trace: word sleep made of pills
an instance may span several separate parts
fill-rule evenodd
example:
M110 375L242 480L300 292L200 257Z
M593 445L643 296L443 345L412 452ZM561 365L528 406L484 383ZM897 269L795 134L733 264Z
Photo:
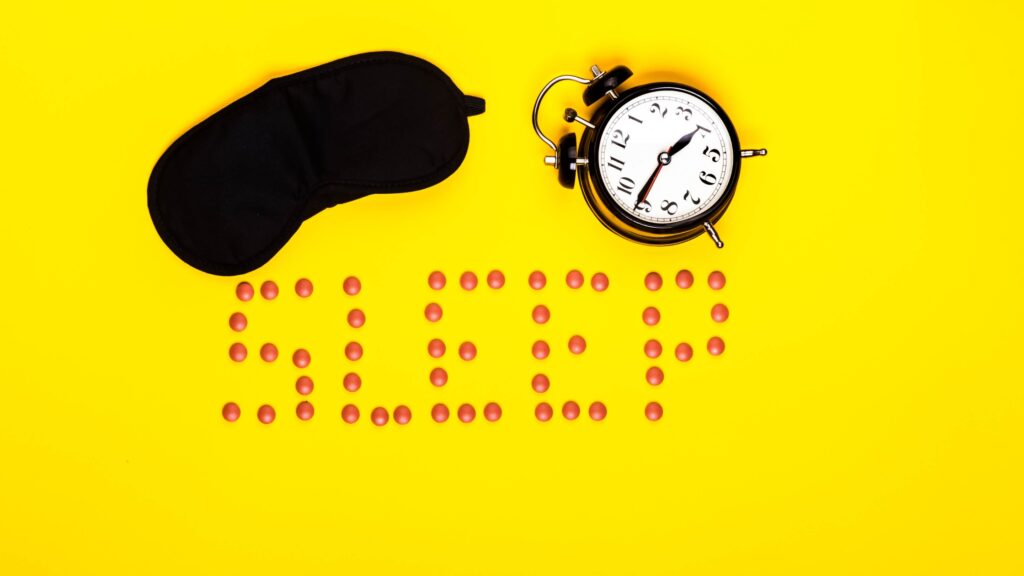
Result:
M603 421L610 413L602 401L591 401L583 406L570 399L558 407L542 401L535 405L533 417L540 422L551 421L559 412L565 420L577 420L584 412L592 421ZM463 423L470 423L477 419L477 407L467 403L451 407L439 402L430 409L429 419L441 424L453 418ZM406 425L414 418L408 406L398 405L389 410L384 406L369 407L367 418L373 425L382 426L389 424ZM294 408L298 420L308 421L314 417L314 405L306 398L314 392L314 381L308 374L300 374L294 382L295 391L302 398ZM668 343L677 362L689 362L696 351L688 341ZM427 342L425 348L428 356L436 361L448 353L448 345L438 337ZM309 367L313 359L308 350L298 348L290 352L291 363L300 371ZM249 357L249 348L236 340L228 346L228 356L232 362L245 362ZM503 415L501 406L494 401L479 407L483 420L497 423ZM363 346L354 339L344 346L343 355L355 367L363 355ZM348 425L358 423L363 415L355 404L347 404L340 409L340 420ZM688 290L695 284L694 275L686 269L675 272L673 289ZM234 311L228 318L229 329L236 333L243 333L249 325L244 311ZM257 288L248 282L240 282L235 289L237 300L243 303L256 299ZM650 339L643 344L642 354L653 361L660 358L664 350L662 341ZM536 360L545 360L551 353L551 343L539 338L530 346L530 353ZM530 378L530 387L537 394L545 394L551 386L550 378L541 371ZM274 281L268 280L258 285L259 296L267 301L280 297L281 290ZM281 353L273 343L260 344L257 353L262 362L277 362ZM341 384L348 393L357 393L362 385L362 378L354 369L343 377ZM650 293L662 290L666 283L659 272L650 272L643 279L643 285ZM233 423L243 416L241 407L236 402L227 402L221 409L222 419ZM475 273L467 271L458 276L458 287L467 292L477 289L480 281ZM364 311L354 305L348 312L346 319L350 327L359 329L368 321ZM472 361L478 353L473 342L465 341L458 344L454 351L464 362ZM649 386L660 386L665 380L663 369L651 365L642 376ZM443 367L433 367L426 378L431 386L441 387L448 383L448 374ZM255 409L256 419L265 425L276 421L277 411L268 403ZM572 290L584 289L586 279L582 271L572 270L565 275L565 284ZM437 302L429 302L422 313L427 322L436 323L443 319L444 311ZM647 326L656 326L661 320L661 313L655 306L647 306L638 319ZM571 354L582 355L587 347L585 336L577 334L569 337L566 347ZM704 345L709 356L721 356L725 350L725 343L720 336L711 336ZM426 279L431 290L440 291L448 286L448 278L441 271L433 271ZM355 297L363 290L359 278L352 276L344 280L340 289L349 297ZM548 278L542 271L533 271L526 280L530 288L539 292L548 285ZM644 406L643 417L653 422L663 418L664 410L660 403L652 401ZM492 270L485 276L488 289L498 290L505 286L506 278L500 270ZM310 298L314 291L312 280L302 278L294 284L294 294L300 298ZM729 309L720 301L711 307L709 314L714 323L725 323L729 317ZM552 314L547 306L538 303L532 310L532 320L539 325L547 324ZM606 274L596 273L590 277L590 289L601 293L609 288L610 280ZM707 286L714 291L721 291L726 285L725 275L718 270L707 275Z

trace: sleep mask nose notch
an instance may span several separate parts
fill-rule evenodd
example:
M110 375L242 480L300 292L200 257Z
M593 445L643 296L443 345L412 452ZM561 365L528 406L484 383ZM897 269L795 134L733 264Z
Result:
M274 79L207 118L178 138L156 162L148 186L149 211L158 234L177 256L199 270L224 276L248 273L270 260L301 226L302 221L329 207L376 193L408 192L435 185L450 176L463 162L470 142L468 118L485 112L484 99L463 94L445 73L426 60L395 52L375 52L348 57L284 77Z

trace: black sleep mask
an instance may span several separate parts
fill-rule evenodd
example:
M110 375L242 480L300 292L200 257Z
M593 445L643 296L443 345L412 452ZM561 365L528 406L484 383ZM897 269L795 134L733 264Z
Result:
M157 232L174 253L191 266L212 274L233 275L249 272L269 261L298 229L301 223L324 209L372 194L419 190L441 182L457 169L466 155L470 135L467 117L484 112L484 100L464 95L446 74L427 61L400 53L378 52L353 56L270 81L194 126L169 147L153 168L148 187L148 207Z

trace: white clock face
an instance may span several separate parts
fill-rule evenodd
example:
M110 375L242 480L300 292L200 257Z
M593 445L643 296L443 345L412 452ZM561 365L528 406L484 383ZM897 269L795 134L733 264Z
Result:
M669 225L696 217L714 206L729 187L736 156L726 124L720 115L701 99L686 92L670 89L660 89L637 95L621 105L607 120L599 143L597 160L600 176L607 191L622 210L647 223L658 226Z

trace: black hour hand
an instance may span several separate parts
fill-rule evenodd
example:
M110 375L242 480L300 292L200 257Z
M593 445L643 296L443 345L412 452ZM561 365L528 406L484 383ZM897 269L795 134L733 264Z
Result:
M684 135L674 144L671 147L668 151L670 157L674 155L680 151L688 145L693 138L696 133L698 132L699 128L695 128L693 131Z

